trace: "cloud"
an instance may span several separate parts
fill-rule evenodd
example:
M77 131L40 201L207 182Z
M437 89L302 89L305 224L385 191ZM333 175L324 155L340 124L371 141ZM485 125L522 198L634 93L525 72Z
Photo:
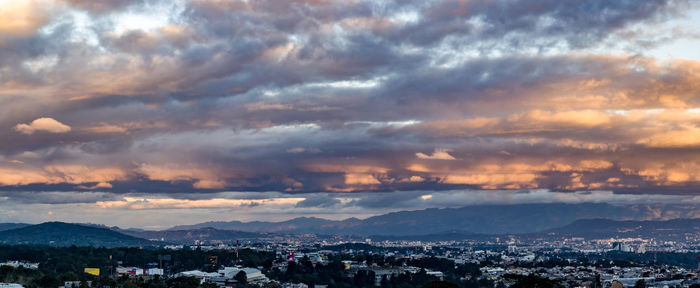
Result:
M48 23L49 19L48 11L43 6L48 4L41 1L7 1L2 4L3 8L0 12L0 33L3 37L10 36L19 37L34 34L38 28ZM0 47L2 47L3 39L0 39Z
M428 155L420 152L415 155L420 159L424 159L443 160L457 160L453 156L449 154L450 150L444 149L437 149L437 147L431 155Z
M678 147L696 147L700 145L700 128L694 125L685 125L685 127L679 127L676 129L669 131L665 131L653 134L647 138L639 139L636 143L652 147L657 147L661 148L665 147L669 148Z
M131 193L156 194L168 199L203 200L221 192L274 193L364 195L358 199L304 196L300 209L337 207L373 198L364 194L398 191L425 203L441 199L433 193L458 189L499 191L503 190L540 189L568 192L598 190L657 195L685 195L697 188L697 157L692 151L698 147L700 66L696 60L658 59L646 52L649 39L659 42L692 5L685 1L545 1L535 5L530 1L358 1L106 1L100 2L72 0L45 6L36 1L18 2L1 22L0 65L0 119L0 191L110 192L120 196ZM158 201L139 202L140 207L216 205ZM677 35L687 40L696 36L679 26ZM433 198L421 199L418 191L430 191ZM398 194L387 194L386 205Z
M340 200L330 195L313 195L307 197L302 201L296 203L295 207L300 208L306 208L310 207L321 208L326 208L334 206L341 204Z
M126 197L122 201L99 201L94 204L101 208L113 208L141 210L164 209L199 209L222 208L230 208L262 205L262 204L275 206L282 205L292 205L303 200L299 198L285 198L273 199L251 200L229 199L221 199L219 198L203 200L190 200L162 198L141 198Z
M43 131L51 133L66 133L71 131L71 127L60 122L52 118L43 117L34 120L28 124L18 124L13 128L17 131L23 134L31 135L38 131Z
M134 4L138 4L144 2L141 0L109 0L101 1L79 0L61 0L68 4L79 9L99 13L114 12Z
M115 201L121 199L121 197L112 193L92 191L90 192L77 192L73 191L65 192L37 192L15 193L8 191L0 191L0 197L6 197L15 204L19 203L24 204L82 204L84 203L93 204L99 201Z

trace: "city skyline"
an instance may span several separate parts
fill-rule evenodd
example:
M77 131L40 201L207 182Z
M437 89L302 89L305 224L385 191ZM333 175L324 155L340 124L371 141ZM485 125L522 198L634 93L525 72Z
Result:
M172 1L0 0L0 222L88 222L127 227L158 228L209 221L281 221L305 215L330 219L361 218L398 211L486 204L578 203L647 204L653 203L700 204L700 51L700 3L691 0L615 1L443 1L335 0L252 1L184 0Z

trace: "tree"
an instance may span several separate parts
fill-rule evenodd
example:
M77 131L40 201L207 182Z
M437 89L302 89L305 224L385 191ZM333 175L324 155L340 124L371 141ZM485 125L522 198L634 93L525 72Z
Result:
M282 286L277 282L269 282L265 284L261 287L264 288L278 288Z
M56 287L64 285L56 278L51 276L50 276L42 276L38 281L37 286L42 287Z
M375 273L372 271L362 270L358 270L355 275L353 279L353 284L354 282L355 287L373 287L374 285L375 277Z
M460 286L454 283L446 281L431 281L433 282L429 282L422 286L422 288L459 288Z
M389 287L389 281L386 275L382 275L382 277L380 283L380 287Z
M645 279L639 279L632 288L646 288L646 284L644 280Z
M167 283L169 288L187 288L198 287L200 283L200 280L194 277L178 277L176 278L168 279Z
M557 282L531 274L527 276L521 276L517 275L513 278L519 279L511 286L511 288L552 288L557 287Z
M247 276L245 272L243 271L241 271L235 275L233 279L240 285L245 286L247 286Z
M213 283L212 283L206 282L208 283L204 283L199 286L199 288L218 288L219 286Z

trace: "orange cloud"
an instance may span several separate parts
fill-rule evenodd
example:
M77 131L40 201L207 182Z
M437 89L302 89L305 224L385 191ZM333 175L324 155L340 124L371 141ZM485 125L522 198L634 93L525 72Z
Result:
M127 128L121 126L109 124L107 123L100 123L99 125L87 127L83 128L83 130L93 133L125 133L127 132Z
M389 172L390 169L378 166L367 165L347 164L332 164L312 164L305 167L308 171L323 173L379 173L383 174Z
M700 145L700 128L693 125L685 125L670 131L665 131L656 133L637 141L637 143L651 147L667 148L696 146Z
M169 198L143 198L125 197L124 200L116 201L99 201L95 204L101 208L122 208L136 210L159 209L191 209L230 208L257 205L280 206L292 206L299 202L305 200L305 198L295 197L297 198L282 198L260 199L247 200L243 199L230 199L218 198L202 200L175 199Z
M381 184L381 182L371 174L345 174L345 184L348 185L372 185Z
M540 110L534 110L523 115L508 118L512 122L526 121L524 122L528 125L546 125L569 126L590 127L602 125L610 123L612 116L609 114L604 112L588 109L590 110L576 110L556 112L551 112Z
M416 156L420 159L441 160L457 160L453 156L449 154L450 150L446 149L438 149L436 148L433 153L429 155L422 153L416 153Z
M0 185L24 185L41 183L42 184L57 184L66 183L70 184L99 183L93 188L111 188L107 185L112 186L108 182L127 179L127 173L119 168L101 167L94 167L79 165L49 165L38 169L34 167L26 167L6 168L0 167Z
M223 188L227 186L227 182L223 180L215 173L213 171L196 167L184 167L172 164L164 165L141 164L137 169L138 172L144 174L151 180L170 181L184 181L197 180L193 185L194 188L203 189L210 189Z
M14 1L4 1L0 10L0 35L19 37L30 35L36 33L37 29L48 23L49 19L48 14L44 7L50 5L47 1L29 0L16 0ZM0 39L0 44L2 44L2 39Z
M71 127L60 122L52 118L44 117L35 120L28 124L18 124L13 128L17 131L21 133L30 135L38 131L43 131L53 133L65 133L71 131Z

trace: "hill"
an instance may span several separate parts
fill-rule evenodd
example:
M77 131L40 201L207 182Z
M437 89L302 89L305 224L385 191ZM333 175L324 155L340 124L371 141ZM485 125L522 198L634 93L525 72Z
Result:
M232 221L228 222L218 221L207 222L191 225L182 225L176 226L168 230L186 230L210 227L211 228L226 230L232 230L252 232L266 232L270 233L279 232L305 232L318 231L318 228L337 223L338 221L329 220L315 217L299 217L287 221L277 222L254 221L250 222Z
M119 230L120 233L140 238L181 244L192 244L195 240L214 241L231 242L237 240L252 240L269 237L271 234L261 233L246 232L227 230L221 230L209 227L200 228L185 230L146 231L124 230Z
M31 225L32 224L16 223L0 223L0 231L2 231L20 228L26 227Z
M116 247L153 246L154 242L140 238L123 234L109 229L61 222L48 222L40 224L34 225L3 231L0 231L0 243L13 245L22 244L38 245L67 246L76 245L74 246Z

